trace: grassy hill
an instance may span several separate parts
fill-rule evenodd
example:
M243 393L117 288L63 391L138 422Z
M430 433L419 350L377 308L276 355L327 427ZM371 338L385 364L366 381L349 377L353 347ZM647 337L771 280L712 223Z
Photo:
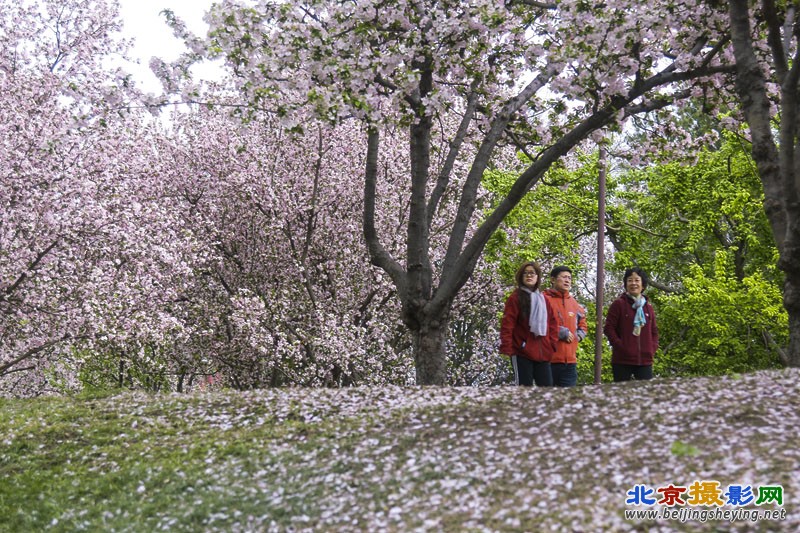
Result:
M0 400L0 531L187 531L685 531L800 531L800 371L794 369L720 378L683 379L559 389L487 388L413 388L293 389L155 396L131 392L100 398L45 398L33 400ZM759 505L681 506L696 513L691 521L625 517L625 510L661 510L661 506L625 504L641 484L644 496L663 498L654 490L671 485L688 489L696 482L695 502L729 490L729 486L749 486L757 497L758 487L783 486L782 500ZM783 518L752 522L753 514L704 521L710 511L783 512Z

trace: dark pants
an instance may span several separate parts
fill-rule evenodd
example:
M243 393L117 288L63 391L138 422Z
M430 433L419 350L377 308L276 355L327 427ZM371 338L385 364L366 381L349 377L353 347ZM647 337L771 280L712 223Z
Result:
M628 381L634 378L637 380L649 380L653 378L652 369L652 365L639 366L639 365L616 364L612 364L612 369L614 382L619 382Z
M522 386L531 386L535 383L538 386L553 386L553 380L551 370L551 366L549 362L536 362L521 356L512 356L511 359L514 370L515 378L515 384Z
M561 387L574 387L577 383L577 365L574 363L551 363L551 371L553 379L553 385Z

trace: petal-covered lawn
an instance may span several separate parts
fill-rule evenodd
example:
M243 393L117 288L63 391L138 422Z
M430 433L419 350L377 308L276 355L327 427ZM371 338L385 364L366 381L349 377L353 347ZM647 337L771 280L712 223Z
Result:
M0 531L541 531L800 531L800 371L794 369L725 377L669 380L563 389L483 388L414 388L290 389L155 396L135 392L94 399L56 398L0 401ZM681 487L686 505L671 506L625 503L637 497L663 499L658 488ZM727 503L733 487L752 490L754 498L745 505ZM761 487L780 487L781 503L774 498L755 506ZM625 511L657 511L656 519L626 517ZM663 518L664 509L681 512L690 519ZM766 512L777 511L781 518L763 519Z

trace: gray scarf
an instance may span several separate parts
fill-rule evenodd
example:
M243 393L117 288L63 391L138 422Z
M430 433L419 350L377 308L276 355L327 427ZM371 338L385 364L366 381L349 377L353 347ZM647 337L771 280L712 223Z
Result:
M529 324L530 330L534 335L541 336L545 336L547 333L547 312L545 298L538 289L535 291L531 291L525 287L519 287L524 291L530 294L531 300L531 307L529 319Z

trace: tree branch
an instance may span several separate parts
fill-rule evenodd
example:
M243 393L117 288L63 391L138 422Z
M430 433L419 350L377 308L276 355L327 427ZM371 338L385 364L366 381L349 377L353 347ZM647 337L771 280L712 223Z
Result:
M445 287L445 295L457 287L462 286L466 279L458 270L465 266L455 264L460 261L466 232L473 215L476 203L477 191L494 149L511 121L524 104L528 102L538 90L559 73L560 67L551 64L535 78L516 96L507 101L492 123L479 148L462 189L461 197L442 268L442 276L439 288ZM449 297L433 299L432 304L438 306L444 305ZM477 258L468 262L474 266Z
M542 2L535 0L507 0L505 5L509 7L515 5L523 5L545 9L551 10L553 9L557 9L557 4L551 3Z
M772 55L778 82L782 83L786 76L788 71L787 59L781 36L781 25L778 17L774 0L763 0L762 5L762 11L767 27L767 39Z
M5 299L16 291L28 277L27 272L34 270L41 262L44 258L58 243L60 239L56 239L46 248L37 254L33 261L29 264L24 272L18 276L14 283L9 286L5 289L5 295L0 295L0 301Z
M36 355L66 340L71 337L68 334L59 339L50 341L49 341L37 347L29 349L29 350L14 358L8 362L0 364L0 376L8 374L7 370L15 365Z
M475 80L471 91L468 97L466 109L455 136L449 145L449 149L447 157L437 179L437 182L428 203L427 214L427 223L429 230L440 200L449 182L453 167L465 139L474 114L478 99L476 88L478 80Z
M402 299L406 296L407 282L405 278L405 273L399 263L391 257L387 250L380 243L375 224L376 192L378 167L379 133L375 128L368 130L368 141L365 173L364 196L363 225L365 239L372 264L382 268L392 279Z
M762 330L762 335L767 344L775 349L778 356L781 362L785 366L789 366L789 359L787 354L785 350L779 345L777 343L772 335L767 329Z

